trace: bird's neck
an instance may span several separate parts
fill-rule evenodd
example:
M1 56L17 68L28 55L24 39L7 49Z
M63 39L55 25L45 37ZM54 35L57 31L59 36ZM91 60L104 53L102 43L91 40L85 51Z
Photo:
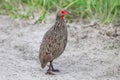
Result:
M53 26L55 30L58 30L59 31L63 29L64 27L65 29L65 20L60 17L62 16L57 16L56 19L55 25Z
M57 15L56 20L56 22L62 22L60 23L65 22L64 17L65 16L61 16Z

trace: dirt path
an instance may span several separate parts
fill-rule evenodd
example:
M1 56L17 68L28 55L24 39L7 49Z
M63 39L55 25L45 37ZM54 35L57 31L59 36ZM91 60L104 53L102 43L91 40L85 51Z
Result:
M49 75L45 75L45 73L47 69L47 66L45 69L41 69L40 64L38 58L38 52L41 41L44 34L53 24L52 24L54 19L51 19L51 21L47 21L46 24L31 24L31 22L21 20L17 19L16 20L0 15L0 80L120 80L120 36L114 37L110 36L112 37L107 36L105 31L103 30L108 30L109 27L106 27L100 28L99 24L92 27L90 26L85 26L78 24L71 23L69 27L68 26L69 37L67 47L62 56L61 56L53 62L55 67L60 69L60 73L55 73L57 74L53 76Z

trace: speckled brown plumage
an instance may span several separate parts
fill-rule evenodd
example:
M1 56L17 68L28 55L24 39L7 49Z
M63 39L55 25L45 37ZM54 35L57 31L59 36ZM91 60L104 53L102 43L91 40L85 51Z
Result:
M67 33L67 29L64 18L65 14L66 14L68 13L64 10L62 10L58 12L56 19L55 25L50 28L46 33L43 38L40 48L39 54L39 58L41 63L41 67L44 68L49 61L50 63L50 64L49 68L47 72L48 74L52 74L51 71L59 71L57 70L56 70L53 68L52 61L56 58L60 56L63 52L66 46L67 40L67 35L68 37Z

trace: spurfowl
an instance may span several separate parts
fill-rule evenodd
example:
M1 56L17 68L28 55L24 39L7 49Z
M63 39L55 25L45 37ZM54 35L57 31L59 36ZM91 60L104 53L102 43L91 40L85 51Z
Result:
M40 64L41 62L41 67L44 68L48 62L50 62L49 69L48 69L46 74L55 74L53 73L51 72L59 72L59 71L58 69L54 69L54 68L52 64L53 60L60 56L63 52L66 46L67 40L67 35L68 37L67 33L67 30L66 23L64 19L64 17L69 13L65 10L60 10L57 15L56 17L56 21L54 25L46 32L43 38L42 42L40 46L39 54Z

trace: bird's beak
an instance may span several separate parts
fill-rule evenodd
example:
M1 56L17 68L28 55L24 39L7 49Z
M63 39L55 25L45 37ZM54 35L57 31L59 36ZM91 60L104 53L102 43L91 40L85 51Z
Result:
M72 15L72 13L71 12L67 12L67 15Z
M64 15L68 15L70 13L66 11L64 14Z
M64 16L68 15L70 13L66 11L64 12Z

